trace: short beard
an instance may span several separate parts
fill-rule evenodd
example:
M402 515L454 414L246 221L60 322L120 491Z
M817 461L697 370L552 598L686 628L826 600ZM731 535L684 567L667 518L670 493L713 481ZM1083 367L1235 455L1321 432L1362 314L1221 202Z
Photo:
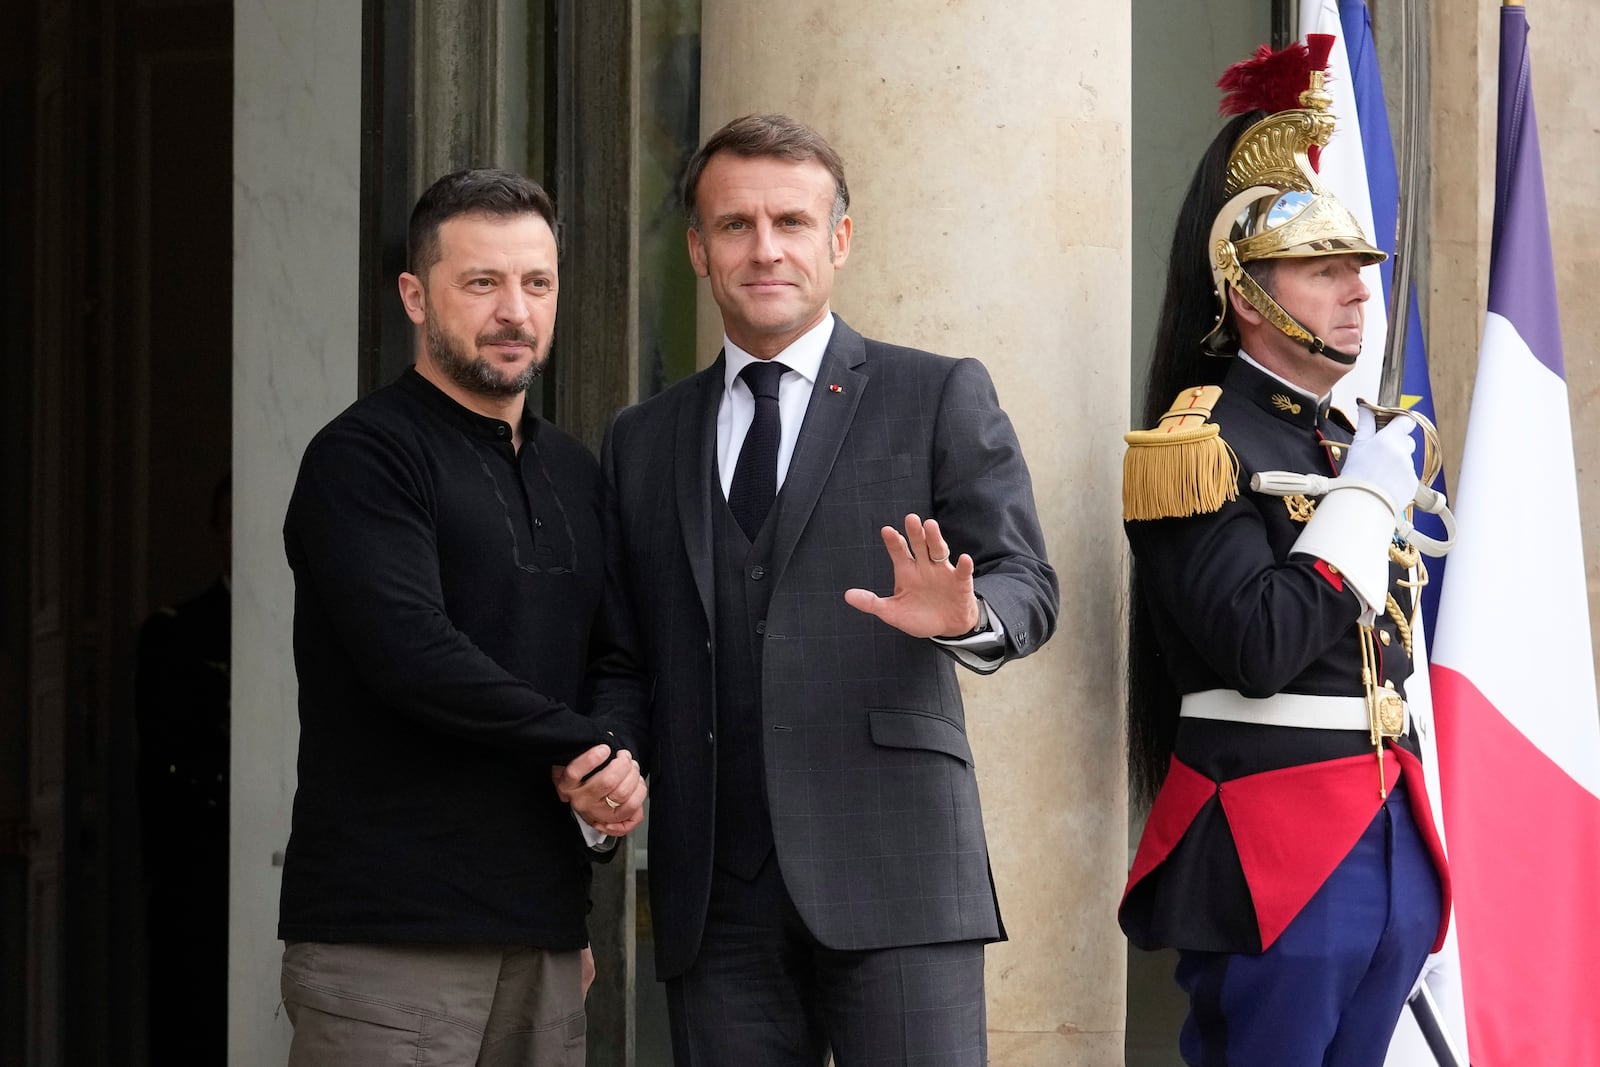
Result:
M472 393L490 397L513 397L526 393L542 373L545 357L536 355L534 362L510 379L503 378L490 361L482 357L470 356L439 330L436 320L430 315L425 326L425 341L430 358L453 382ZM538 353L537 338L514 328L476 338L479 345L515 340L528 344Z

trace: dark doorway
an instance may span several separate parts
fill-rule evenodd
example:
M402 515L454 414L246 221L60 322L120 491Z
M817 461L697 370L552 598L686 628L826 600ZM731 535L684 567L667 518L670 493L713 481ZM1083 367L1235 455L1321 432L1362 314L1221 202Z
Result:
M230 464L232 365L232 7L216 1L56 0L38 5L6 4L0 17L0 261L0 435L0 487L0 693L0 923L0 1061L41 1066L147 1063L148 1004L226 982L225 974L190 974L188 989L149 990L145 911L149 881L141 857L134 688L136 641L145 618L200 591L223 574L227 559L209 524L213 489ZM190 924L189 938L225 938L227 932Z

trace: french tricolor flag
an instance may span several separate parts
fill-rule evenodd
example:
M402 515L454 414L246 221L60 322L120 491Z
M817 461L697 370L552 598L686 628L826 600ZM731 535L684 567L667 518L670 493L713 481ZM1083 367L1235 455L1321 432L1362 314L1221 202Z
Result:
M1442 593L1432 652L1432 685L1471 1058L1475 1067L1600 1065L1600 1012L1591 985L1600 947L1600 734L1570 422L1543 177L1530 81L1526 15L1521 5L1502 8L1497 172L1489 303L1454 509L1460 530Z

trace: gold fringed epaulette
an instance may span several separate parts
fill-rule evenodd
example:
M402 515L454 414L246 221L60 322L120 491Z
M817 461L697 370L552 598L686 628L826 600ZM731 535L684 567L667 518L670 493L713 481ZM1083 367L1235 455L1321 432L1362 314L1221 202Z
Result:
M1124 457L1123 503L1125 520L1147 520L1213 513L1238 496L1239 467L1236 455L1220 435L1219 426L1206 421L1223 390L1216 385L1189 388L1180 394L1155 428L1125 433L1128 447Z

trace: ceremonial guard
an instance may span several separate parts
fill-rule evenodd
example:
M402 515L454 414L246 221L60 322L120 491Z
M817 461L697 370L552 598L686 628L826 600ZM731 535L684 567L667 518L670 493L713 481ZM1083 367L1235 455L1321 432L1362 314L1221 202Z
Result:
M1385 258L1317 179L1314 157L1334 129L1322 83L1329 38L1274 53L1265 48L1223 76L1229 122L1201 161L1178 221L1147 399L1146 429L1129 434L1123 510L1135 564L1130 661L1130 754L1135 791L1152 804L1118 918L1135 946L1179 950L1177 980L1191 1000L1180 1049L1187 1064L1357 1066L1381 1064L1395 1024L1431 947L1443 941L1449 888L1405 699L1420 567L1404 512L1418 492L1412 418L1363 407L1357 426L1329 406L1331 390L1359 355L1366 292L1360 268ZM1280 495L1306 475L1321 475L1318 490Z

